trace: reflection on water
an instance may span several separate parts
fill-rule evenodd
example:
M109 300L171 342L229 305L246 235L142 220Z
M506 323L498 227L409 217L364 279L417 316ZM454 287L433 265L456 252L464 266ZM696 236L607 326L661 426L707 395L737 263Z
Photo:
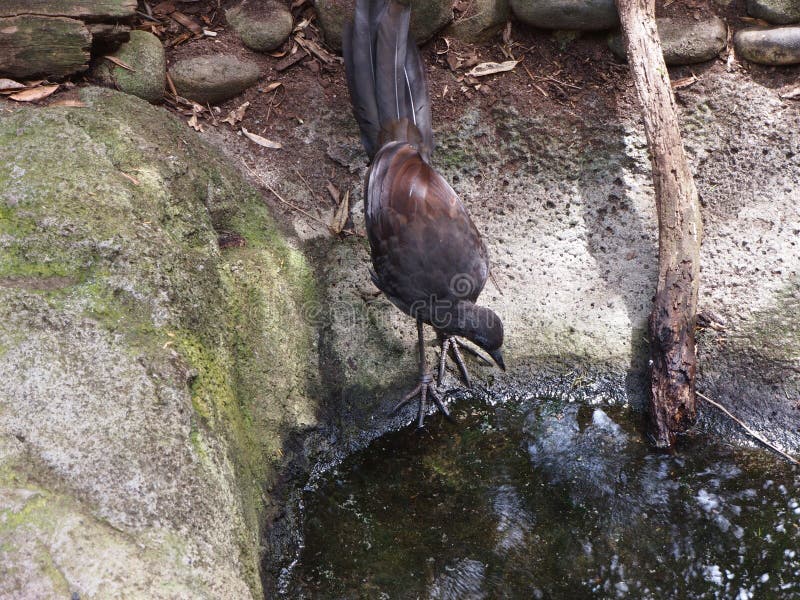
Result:
M284 596L291 598L391 598L470 599L493 598L651 598L800 599L800 480L793 468L761 450L742 450L706 439L686 439L676 456L653 454L623 410L534 398L493 406L458 406L456 426L431 416L426 433L416 434L410 429L386 436L342 464L304 495L304 546L298 562L284 572Z

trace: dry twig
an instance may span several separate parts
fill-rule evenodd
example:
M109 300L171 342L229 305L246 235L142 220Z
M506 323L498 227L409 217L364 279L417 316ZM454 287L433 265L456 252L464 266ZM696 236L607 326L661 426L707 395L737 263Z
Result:
M795 465L800 465L800 461L783 451L767 440L762 435L751 428L731 413L722 405L699 392L695 391L696 396L697 396L718 409L739 425L751 436L767 447L785 458Z
M268 184L264 181L262 177L256 173L243 161L241 162L250 175L260 182L262 186L269 191L282 203L318 223L324 226L327 231L329 224L309 213L295 204L285 199Z

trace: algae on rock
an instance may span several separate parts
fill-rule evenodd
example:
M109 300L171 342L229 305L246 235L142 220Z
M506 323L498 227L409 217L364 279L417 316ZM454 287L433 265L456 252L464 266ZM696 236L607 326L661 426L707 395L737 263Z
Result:
M303 305L316 295L314 278L302 255L281 237L256 191L194 134L164 111L131 96L90 87L81 92L87 107L20 108L0 118L0 378L0 552L4 566L0 597L37 589L47 594L79 593L82 599L146 594L150 597L259 597L259 535L284 443L291 432L315 424L315 331L303 320ZM245 239L245 246L221 251L216 240L220 231L234 231Z

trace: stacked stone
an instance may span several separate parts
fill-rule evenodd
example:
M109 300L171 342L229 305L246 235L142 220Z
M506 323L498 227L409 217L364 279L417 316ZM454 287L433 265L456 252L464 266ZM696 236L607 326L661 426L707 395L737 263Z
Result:
M747 0L747 10L750 15L768 22L771 26L746 29L738 32L734 38L735 49L738 55L752 62L769 65L783 65L800 64L800 0Z
M38 77L58 80L91 69L91 76L99 83L153 102L161 101L165 92L167 68L163 43L154 35L145 31L131 30L138 0L1 0L0 5L0 77L26 79ZM179 94L202 103L222 101L241 92L259 79L260 71L254 62L241 60L233 55L212 55L178 61L169 70ZM245 0L226 11L226 20L246 46L255 51L271 51L283 44L292 32L293 19L287 6L278 0Z
M449 25L445 34L469 42L484 40L501 29L512 13L521 22L534 27L554 30L599 31L619 28L619 21L614 0L473 0L462 17ZM667 63L671 65L691 64L712 59L726 46L727 30L724 21L712 16L701 20L658 19L658 24ZM412 31L417 41L423 43L453 19L451 0L412 0ZM319 17L319 22L328 45L337 50L341 50L341 33L343 25L352 13L354 0L316 0L315 4ZM610 48L623 59L625 54L620 35L615 33L610 36Z
M614 54L624 60L625 50L621 35L618 31L619 20L614 0L511 0L511 8L517 18L522 22L538 28L561 30L593 31L614 30L609 36L609 46ZM661 18L656 20L663 48L665 61L669 65L684 65L707 61L718 55L725 47L727 30L725 22L714 15L703 19L683 19Z
M445 35L471 42L484 40L498 32L512 14L520 22L540 29L579 31L598 31L611 30L608 41L610 49L621 59L625 59L625 49L619 29L619 20L614 0L472 0L467 6L467 12L453 23L452 0L412 0L412 33L419 44L426 41L446 25ZM692 64L711 60L725 49L727 41L727 25L720 17L710 15L703 18L658 18L657 23L667 65L675 66ZM741 31L735 36L737 55L754 62L775 65L800 63L800 24L781 27L755 28ZM352 13L355 0L316 0L315 4L326 43L335 50L341 50L341 35L344 24ZM776 25L800 23L800 0L748 0L748 11L750 15Z

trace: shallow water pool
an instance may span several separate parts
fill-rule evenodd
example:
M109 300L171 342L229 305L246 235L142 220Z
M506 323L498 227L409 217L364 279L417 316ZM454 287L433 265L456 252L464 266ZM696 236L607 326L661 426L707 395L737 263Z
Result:
M285 567L280 580L284 598L394 598L468 599L491 598L753 598L800 599L800 478L794 468L765 451L735 448L719 441L696 436L683 439L675 456L651 452L627 409L595 406L542 397L512 399L499 404L461 402L455 407L456 425L431 415L422 433L409 429L384 436L334 469L304 492L303 545L297 561Z

